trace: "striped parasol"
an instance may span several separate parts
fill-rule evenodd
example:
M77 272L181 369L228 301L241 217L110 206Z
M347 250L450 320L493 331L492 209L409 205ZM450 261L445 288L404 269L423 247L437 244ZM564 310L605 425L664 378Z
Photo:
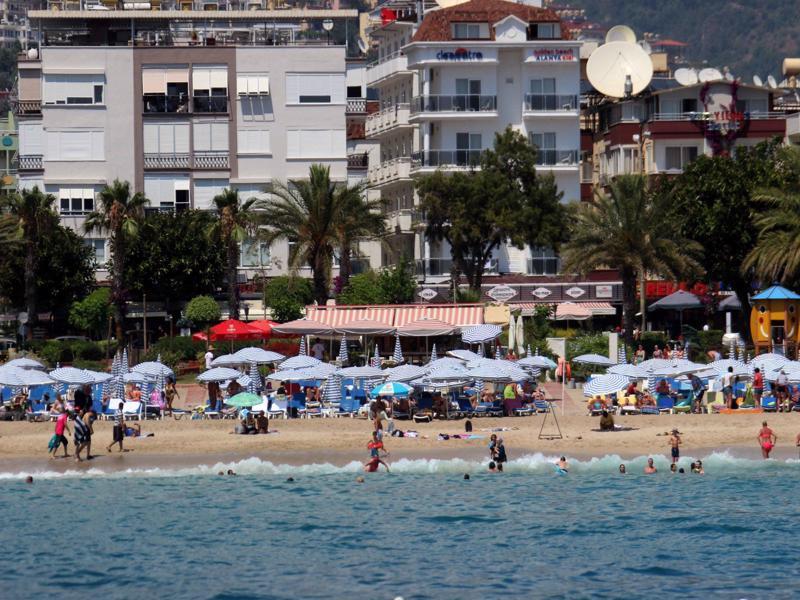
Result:
M527 346L527 357L531 358L530 357L532 356L531 347L529 343Z
M304 334L302 337L301 335L300 345L298 355L306 356L308 355L307 350L306 338Z
M479 344L478 346L478 350L477 354L481 357L485 357L483 344Z
M256 362L250 362L250 368L249 373L250 381L247 387L247 392L254 394L259 394L261 386L260 384L261 378L258 370L258 366Z
M729 353L728 358L735 361L736 357L735 348L735 344L734 340L731 340L729 346Z
M597 395L604 396L615 393L626 388L629 382L628 378L622 375L612 374L607 374L594 377L584 386L584 396L593 396Z
M738 361L743 364L745 363L745 349L743 344L739 344L741 345L738 345Z
M120 366L121 372L123 374L129 372L129 363L127 350L128 349L124 348L122 354Z
M652 395L654 394L656 386L656 378L653 372L652 367L648 372L648 379L647 377L648 385L648 392Z
M404 362L399 334L396 331L395 338L395 345L393 354L392 359L396 366Z
M627 363L626 348L624 344L618 349L618 363L623 364Z
M337 359L338 362L343 365L348 363L349 361L346 336L343 335L340 343L340 347Z
M434 343L431 350L430 362L432 362L438 359L437 353L436 350L436 346Z
M381 368L381 359L379 353L378 345L375 344L374 354L370 362L370 366L377 368Z
M331 403L339 403L342 397L341 386L341 379L337 374L333 373L327 378L323 391L323 396L326 402Z

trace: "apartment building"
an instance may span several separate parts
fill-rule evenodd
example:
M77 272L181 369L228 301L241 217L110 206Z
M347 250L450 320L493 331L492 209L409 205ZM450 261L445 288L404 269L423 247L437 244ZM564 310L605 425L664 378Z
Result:
M34 34L27 18L27 11L37 9L44 5L44 0L0 0L0 47L7 48L12 48L18 43L23 49L27 49L29 45L34 39Z
M226 188L237 188L242 197L267 197L273 183L305 178L312 163L328 164L333 180L344 182L367 174L363 165L350 175L348 150L365 152L347 137L348 122L366 119L363 86L353 86L348 95L345 47L329 44L324 31L317 37L305 34L300 21L329 20L337 27L357 16L356 11L319 10L183 11L177 20L172 12L152 10L60 11L30 11L31 20L46 33L41 49L21 56L19 64L20 187L38 187L57 196L62 222L78 230L94 207L97 191L116 178L129 181L150 200L149 210L178 211L190 208L212 210L212 198ZM243 243L240 278L243 283L256 275L275 276L289 271L289 243L280 241L271 246ZM101 280L107 255L107 241L100 236L86 239L95 249Z
M367 118L367 135L380 141L380 162L370 164L370 182L382 192L399 241L394 246L415 257L420 278L429 283L448 278L452 261L447 243L434 243L424 236L424 216L418 212L413 182L415 177L441 169L449 171L473 168L482 150L493 146L494 134L509 125L526 136L538 149L538 169L544 173L552 173L566 201L580 198L580 95L579 42L567 38L555 13L540 7L498 0L473 0L457 5L429 10L421 20L414 7L398 4L388 20L386 12L371 33L378 47L378 59L368 70L368 82L377 89L381 110ZM504 245L496 251L486 268L489 275L556 275L559 260L548 249L518 249Z

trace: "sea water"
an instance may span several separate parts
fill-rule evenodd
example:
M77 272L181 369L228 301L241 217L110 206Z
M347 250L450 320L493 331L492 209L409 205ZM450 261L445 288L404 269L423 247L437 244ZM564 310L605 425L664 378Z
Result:
M628 462L629 474L618 474L618 456L573 463L569 475L556 475L550 457L528 456L509 463L504 474L489 474L484 463L449 460L396 461L390 473L365 474L365 484L356 483L361 465L276 465L256 459L192 469L105 473L99 469L61 474L41 472L27 485L17 473L0 474L3 519L0 540L5 558L0 584L2 598L317 598L413 599L432 598L788 598L800 595L800 530L796 517L800 493L800 464L796 461L753 461L717 454L704 458L705 475L669 473L666 461L658 460L659 474L643 476L644 457ZM238 476L216 475L230 467Z

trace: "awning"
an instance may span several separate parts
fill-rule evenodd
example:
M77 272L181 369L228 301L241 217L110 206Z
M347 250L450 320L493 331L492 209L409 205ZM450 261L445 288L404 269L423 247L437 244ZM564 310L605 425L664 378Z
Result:
M586 308L590 310L592 316L614 315L618 314L616 308L608 302L578 302L574 303L565 303L578 305ZM508 304L512 310L516 310L521 309L521 316L532 316L535 312L537 306L541 306L546 303L523 302Z
M272 329L274 333L285 335L331 335L335 333L332 327L324 323L311 319L306 318L274 325Z
M372 319L359 319L340 325L336 328L337 332L354 335L388 335L393 334L395 330L393 326L385 322L379 321Z
M592 316L591 310L585 306L573 303L562 303L557 306L555 316L555 320L585 320L591 318Z
M453 335L458 333L459 328L449 323L436 319L419 319L397 328L397 332L400 336L407 337L429 337Z
M371 307L354 307L320 306L307 306L306 311L306 317L334 328L335 332L344 333L341 328L355 321L369 320L384 324L391 330L394 322L394 308L381 306Z
M436 319L460 327L484 324L482 304L465 304L463 305L421 305L405 306L396 308L394 324L397 329L419 319Z

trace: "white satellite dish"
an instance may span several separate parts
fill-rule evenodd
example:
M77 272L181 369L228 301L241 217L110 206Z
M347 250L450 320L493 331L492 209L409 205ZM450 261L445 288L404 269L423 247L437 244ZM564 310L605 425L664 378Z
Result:
M634 43L616 41L607 43L597 48L590 56L587 62L586 71L588 79L595 89L607 96L621 98L629 94L634 95L645 89L652 79L653 73L653 66L650 56L639 46Z
M698 77L700 82L709 82L718 81L723 79L722 73L718 69L714 68L705 68L698 73Z
M647 54L652 54L652 48L650 44L645 40L640 40L638 43Z
M780 88L784 88L788 87L788 81L787 79L783 79L780 83L779 86Z
M698 72L695 68L691 68L687 70L689 71L689 77L690 85L694 85L698 83L699 79L698 76Z
M366 54L368 50L367 46L365 42L362 38L359 37L357 43L358 47L362 54Z
M774 89L777 88L777 83L774 77L775 76L769 75L767 79L767 80L769 87Z
M617 25L609 29L605 38L606 43L615 42L619 42L636 43L636 34L631 28L625 25Z
M753 78L753 83L754 85L759 87L763 87L764 84L762 80L759 75L754 75Z
M675 71L674 76L675 79L680 85L685 86L693 85L692 79L694 79L694 83L696 83L696 76L693 77L694 73L688 68L680 68Z

